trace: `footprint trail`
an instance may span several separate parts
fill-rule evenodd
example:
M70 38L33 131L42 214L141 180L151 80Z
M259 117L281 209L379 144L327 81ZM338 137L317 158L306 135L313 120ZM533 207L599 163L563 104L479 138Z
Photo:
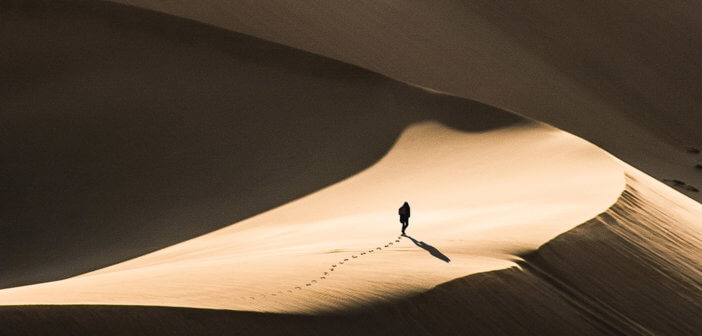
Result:
M283 297L286 293L292 293L303 290L304 287L311 287L317 284L321 284L321 281L328 279L328 277L332 275L335 270L339 269L342 265L347 264L351 261L357 260L361 257L377 251L382 251L383 247L376 247L375 249L370 249L366 252L361 252L350 256L350 258L345 258L334 264L330 265L328 271L323 272L320 276L300 285L292 287L284 292L281 290L267 295L262 293L256 296L249 296L248 301L255 301L257 296L260 299L265 299L269 296L274 297ZM391 241L384 245L385 248L392 247L395 243L399 243L403 236L399 236L393 241ZM243 296L239 298L246 300L247 298Z

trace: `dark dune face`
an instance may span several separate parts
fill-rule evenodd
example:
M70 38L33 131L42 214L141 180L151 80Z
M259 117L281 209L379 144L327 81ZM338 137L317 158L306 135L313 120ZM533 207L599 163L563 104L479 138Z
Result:
M1 288L58 279L110 265L217 229L307 194L356 173L378 160L388 150L404 127L420 120L434 119L466 131L482 131L522 122L518 117L478 103L424 92L359 68L253 38L160 14L107 3L4 1L0 5L0 174Z
M0 288L62 278L119 262L227 225L302 196L354 174L375 162L387 151L405 126L431 118L465 131L477 132L526 122L510 114L471 101L430 94L355 67L271 43L165 15L99 2L1 1L0 6L0 272ZM206 335L236 334L261 335L412 335L627 334L696 335L702 328L702 268L700 260L699 218L656 189L628 176L628 188L608 211L524 256L521 270L515 268L472 275L446 283L420 295L337 315L295 315L162 307L100 306L0 306L0 334L54 335L137 334ZM659 94L640 98L654 112L669 100L675 65L625 80L625 88L580 78L581 84L604 99L626 97L615 110L635 106L633 97L651 92L655 88L633 84L658 76L667 80ZM541 9L532 13L537 23L505 23L518 14L485 4L472 12L526 41L539 31L540 24L558 26L558 22L538 21L552 16ZM549 58L550 52L589 59L589 42L569 50L547 51L539 56L576 78L590 72ZM523 93L504 87L502 93L536 97L525 108L568 106L560 99L540 100L544 86ZM644 114L639 123L649 129L652 122L675 126L686 118L657 119L659 114ZM670 142L694 138L689 124L680 134L658 134ZM532 47L571 46L553 35ZM676 35L671 42L682 65L689 55L678 53L685 39ZM634 137L614 139L609 149L624 149ZM501 97L496 86L482 90L484 97ZM429 84L452 72L445 68L427 79ZM681 97L680 106L695 107L697 98ZM612 123L599 140L615 132L627 132ZM660 41L653 30L646 33L646 45ZM573 93L574 102L587 102L587 94ZM536 10L524 4L514 4L523 14ZM476 89L453 81L455 91ZM655 157L658 162L680 163L675 159ZM694 88L694 77L680 81ZM615 39L626 51L636 48ZM576 104L582 113L592 106ZM636 61L657 64L656 58ZM522 24L536 29L520 31ZM617 25L614 19L601 26ZM630 155L641 160L641 151ZM411 55L414 61L427 55Z
M407 0L389 1L359 0L307 2L303 3L268 0L244 1L203 0L199 1L112 0L193 19L291 46L367 68L390 77L482 102L544 122L584 138L659 180L676 179L686 182L686 186L674 188L698 201L702 201L702 176L696 168L701 156L686 153L686 147L702 149L702 101L699 94L702 90L702 34L702 4L694 1L573 1Z
M647 128L650 132L680 146L702 143L702 133L698 130L702 122L702 113L696 112L702 104L702 98L698 93L702 88L702 69L698 61L702 56L702 35L693 33L702 29L702 5L691 2L662 2L654 1L636 2L599 0L593 1L524 2L516 1L507 6L502 6L493 1L473 0L467 7L520 43L523 47L555 67L637 124Z

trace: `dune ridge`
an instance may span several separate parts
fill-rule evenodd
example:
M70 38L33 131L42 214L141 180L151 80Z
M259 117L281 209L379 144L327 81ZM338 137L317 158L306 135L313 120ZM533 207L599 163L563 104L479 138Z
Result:
M381 159L407 125L432 119L466 131L479 132L530 122L489 106L449 96L431 94L350 65L236 33L157 13L105 2L45 1L4 1L0 3L0 98L4 104L0 112L0 156L4 159L0 168L0 223L4 260L0 288L61 279L106 267L216 230L299 198L355 174Z
M333 58L383 74L395 79L474 100L544 122L584 138L659 180L680 180L692 187L674 186L689 197L701 202L702 175L695 167L701 157L687 153L686 148L701 149L702 102L697 93L702 91L702 73L697 60L702 58L702 41L696 32L702 30L702 5L688 1L679 2L641 1L636 2L582 1L499 2L481 0L341 1L328 2L240 1L205 0L195 3L190 1L114 0L122 3L199 21Z
M347 179L290 203L221 229L134 259L65 280L0 290L0 301L4 304L133 304L316 314L353 309L360 306L395 300L427 290L441 283L470 274L514 266L515 256L538 247L555 236L591 218L615 202L624 184L622 169L609 155L581 139L544 126L520 125L479 133L461 132L435 122L423 122L406 129L388 154L371 167ZM399 233L395 203L405 198L415 205L413 222L406 238L395 239ZM522 144L518 149L511 147L515 143Z
M614 205L598 216L548 242L532 253L524 255L521 269L516 267L472 275L442 284L424 293L386 304L365 307L352 313L325 315L278 314L164 307L79 305L55 306L18 306L0 307L0 330L10 333L20 330L29 336L52 330L57 335L80 335L98 331L108 334L150 332L180 335L243 332L253 335L307 334L370 335L428 335L455 334L488 335L538 334L627 335L658 334L695 335L702 327L697 316L702 300L699 233L702 228L698 219L702 211L698 205L632 168L627 168L627 188ZM660 256L679 256L674 262ZM651 245L658 246L656 254L651 252ZM671 232L686 232L672 238Z
M303 24L296 38L359 61L359 65L429 89L420 90L354 66L232 32L133 7L97 2L8 1L0 3L0 44L11 52L0 53L2 120L2 182L3 276L0 287L42 283L0 290L0 334L220 334L236 332L267 335L286 334L509 334L700 334L702 206L578 137L490 106L440 94L436 90L485 99L510 110L538 112L567 123L624 160L654 175L679 173L695 179L677 153L680 142L692 139L688 124L678 139L651 129L654 121L675 129L686 116L681 109L671 118L656 114L671 98L670 69L685 68L687 57L663 70L665 88L658 94L640 82L658 76L647 70L618 92L629 98L617 107L570 63L562 63L561 54L539 54L502 34L530 41L535 31L517 32L496 12L441 6L421 17L399 15L396 27L407 27L404 17L418 20L417 29L447 14L435 37L454 28L452 18L468 16L475 41L494 43L476 62L487 62L499 51L511 51L526 62L511 64L510 56L470 67L483 82L451 82L466 73L452 68L417 70L417 60L447 55L465 58L463 51L415 54L393 67L378 40L355 50L329 41L325 31L312 40ZM189 2L153 2L149 5L184 12L204 22L236 10L217 0L188 13ZM408 238L397 239L396 202L407 198L415 205ZM360 2L332 32L350 32L348 41L363 42L366 34L338 28L359 26L354 13L367 13L367 3ZM300 6L291 23L339 18L315 16L316 8ZM545 81L530 88L530 81L497 78L496 69ZM252 19L251 32L261 28L258 15L235 16L228 29ZM453 45L445 40L427 41L416 35L405 46ZM290 26L273 20L267 31L272 39ZM649 105L641 121L621 110ZM306 285L290 297L277 297L278 290ZM680 107L696 107L683 89ZM653 161L643 160L642 148L652 149ZM401 8L379 3L380 13ZM280 120L281 108L295 118ZM603 89L620 82L604 80ZM382 16L367 27L386 22ZM652 94L638 102L633 97Z

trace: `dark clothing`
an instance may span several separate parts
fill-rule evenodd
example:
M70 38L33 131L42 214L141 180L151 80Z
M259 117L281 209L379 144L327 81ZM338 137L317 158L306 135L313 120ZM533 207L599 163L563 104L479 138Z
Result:
M405 217L410 217L410 208L408 204L406 203L401 207L399 208L398 213L400 216Z
M402 224L402 234L405 234L405 231L409 224L410 210L409 204L406 201L401 208L398 209L398 213L400 217L400 221Z
M406 217L402 217L400 221L401 221L402 225L402 233L404 236L405 232L405 231L409 224L408 222L408 218Z

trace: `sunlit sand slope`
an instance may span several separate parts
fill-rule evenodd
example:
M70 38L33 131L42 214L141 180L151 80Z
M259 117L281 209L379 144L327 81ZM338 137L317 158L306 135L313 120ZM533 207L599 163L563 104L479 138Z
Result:
M61 279L101 268L219 229L326 187L363 170L381 158L408 125L424 120L437 120L463 131L480 132L524 122L518 116L472 101L428 93L356 67L275 44L174 17L109 3L45 1L0 1L0 224L1 288Z
M698 314L702 306L702 268L699 257L702 253L700 241L702 210L698 204L672 191L667 187L631 168L627 168L626 189L613 206L598 216L550 241L534 252L525 254L518 267L472 275L440 285L424 293L386 304L367 306L358 311L332 315L279 314L163 307L109 306L13 306L0 308L0 330L8 333L68 335L101 333L106 335L130 333L188 335L240 332L252 335L359 335L447 335L512 335L519 334L552 335L574 334L587 335L698 335L702 327Z
M377 1L373 0L307 1L250 0L242 1L206 0L201 1L115 0L120 2L197 20L309 51L370 69L397 79L475 100L543 121L584 138L658 179L676 179L686 183L676 185L679 191L701 201L702 171L694 167L702 162L702 155L687 153L686 147L702 149L702 101L699 94L702 89L702 34L702 4L694 1L573 1L409 0Z
M0 291L0 302L6 304L87 304L159 305L282 312L309 313L330 310L337 311L365 303L376 303L427 290L441 283L470 274L513 266L517 255L535 249L546 241L603 211L615 201L624 185L622 169L609 155L586 142L563 132L535 125L513 127L477 134L459 132L433 122L411 126L383 159L362 173L299 200L212 233L118 265L67 280ZM408 237L398 238L397 208L406 200L414 207Z
M0 334L259 334L344 335L551 334L700 335L702 291L702 210L699 204L577 137L479 103L431 93L346 64L175 17L104 2L6 1L0 3L0 133L0 168L1 288L69 277L68 279L0 290ZM697 51L684 49L677 37L668 42L677 56L668 68L646 71L647 64L659 64L661 54L641 58L642 49L663 38L655 36L636 48L606 38L636 56L630 65L621 54L583 42L587 49L540 53L533 48L550 40L563 51L563 36L577 36L578 26L558 25L572 20L558 11L541 11L534 25L507 24L538 8L523 4L518 11L500 11L490 5L407 2L403 4L350 2L331 11L323 5L286 7L293 2L199 2L133 2L159 10L270 38L292 36L319 49L308 48L415 84L476 98L556 123L601 144L626 161L653 172L693 175L694 150L682 158L680 142L696 138L683 112L697 105L687 92L696 86L694 78L675 81L675 70L686 70ZM627 74L641 69L636 79L582 78L584 64L610 64ZM653 23L665 23L672 14L682 26L662 25L663 36L695 25L690 16L671 5L659 9ZM407 237L398 237L397 206L409 200L413 210ZM628 8L602 5L584 17L598 17ZM625 10L624 22L651 16ZM603 37L614 27L607 21L599 24ZM553 25L556 36L539 28L543 21ZM661 79L660 93L650 89L654 78ZM674 105L670 118L656 112ZM673 91L681 92L678 106L670 98Z
M645 334L688 335L695 335L702 332L702 319L698 318L702 305L702 205L683 196L635 169L626 167L627 187L616 204L603 214L547 244L534 254L526 257L529 264L538 270L537 274L545 274L548 281L564 288L565 293L572 293L585 302L585 308L628 334Z

